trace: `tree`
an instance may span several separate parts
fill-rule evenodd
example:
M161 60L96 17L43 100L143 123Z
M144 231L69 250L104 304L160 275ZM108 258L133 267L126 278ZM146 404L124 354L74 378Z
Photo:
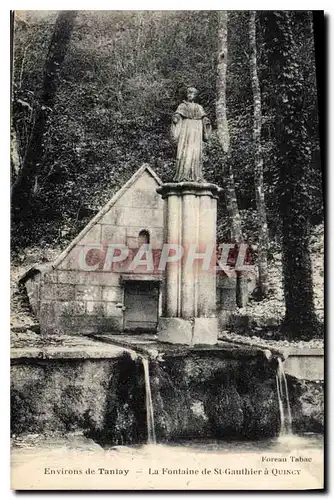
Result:
M218 15L216 11L111 11L79 11L62 67L52 110L48 114L43 141L43 154L37 174L33 176L28 216L13 224L12 249L32 245L57 244L66 245L92 216L135 171L141 163L148 162L165 182L174 174L175 154L168 135L172 112L183 97L180 92L187 86L195 86L199 91L199 100L211 118L216 130L217 50ZM236 200L243 234L258 240L257 214L254 187L253 128L253 97L249 67L249 11L229 11L228 16L228 56L226 72L226 105L221 109L227 111L229 142L228 152L225 153L216 133L206 145L203 157L203 170L207 180L227 188L230 172L232 192L226 200ZM13 82L12 177L14 181L25 159L43 93L45 63L59 11L26 11L15 17ZM276 93L271 84L271 64L265 58L267 52L263 45L264 26L257 30L258 70L261 89L262 123L262 148L265 195L270 241L278 234L278 172L272 98ZM313 168L312 225L322 221L321 186L319 168ZM231 224L224 203L218 203L218 239L225 241L231 238ZM305 70L311 80L313 61L308 56L311 39L300 22L297 44L308 64ZM310 125L317 109L309 93ZM256 16L262 20L267 13L258 12Z
M225 162L224 183L226 187L225 193L226 203L231 225L231 232L232 240L238 242L242 242L242 237L241 220L239 212L235 188L233 169L228 152L230 142L227 117L226 114L226 78L227 66L228 44L227 33L228 35L228 15L227 11L218 11L218 53L217 57L216 102L217 135L221 148L227 157Z
M303 68L305 62L297 48L295 37L297 28L294 19L294 13L290 11L273 11L267 15L267 48L270 52L271 68L274 92L273 99L278 150L280 213L282 225L282 243L283 277L286 312L283 328L291 338L310 338L319 330L319 324L316 318L313 297L313 286L311 260L309 245L310 227L310 198L308 177L311 168L312 150L312 143L307 124L308 112L304 105L308 90L304 77ZM303 25L307 26L307 13L299 13L302 17Z
M261 93L257 68L256 22L256 11L250 11L249 24L250 60L250 69L253 97L253 130L254 164L254 177L256 204L257 208L258 232L258 253L259 287L262 296L266 296L268 292L268 267L267 262L268 240L268 231L265 202L263 172L263 160L261 142L262 112L261 101Z
M47 124L50 114L52 113L60 78L60 74L67 51L77 13L76 11L61 11L57 18L45 63L43 83L41 94L39 100L35 118L26 152L17 176L12 186L12 205L14 212L14 217L18 215L19 217L26 212L32 191L37 188L38 178L38 174L43 160L44 146L44 137L46 133Z

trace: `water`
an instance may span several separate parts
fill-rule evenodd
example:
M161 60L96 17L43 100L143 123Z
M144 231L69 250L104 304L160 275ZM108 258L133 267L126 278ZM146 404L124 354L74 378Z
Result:
M275 447L280 444L291 444L293 438L301 444L300 437L293 437L292 432L292 418L288 390L287 381L282 361L279 357L278 362L276 376L276 381L278 401L280 417L280 431L278 441L270 441L271 445L275 442ZM144 369L145 389L146 412L147 424L147 444L156 444L155 424L151 390L149 370L149 362L148 358L142 357L143 371Z
M167 443L160 446L171 448L176 448L182 451L191 450L197 453L214 453L231 454L267 452L278 453L287 453L293 451L297 451L301 452L307 450L322 450L323 446L323 434L307 433L294 436L293 434L283 436L254 440L228 440L224 439L216 440L205 439L181 440L177 443Z
M156 442L154 415L152 400L150 381L149 368L149 359L142 357L142 361L143 365L145 382L145 392L147 423L147 432L148 436L147 443L150 444L155 444Z
M279 409L280 415L280 437L288 436L292 434L292 420L291 411L288 392L287 382L282 361L279 357L278 362L276 377L276 381L278 398Z

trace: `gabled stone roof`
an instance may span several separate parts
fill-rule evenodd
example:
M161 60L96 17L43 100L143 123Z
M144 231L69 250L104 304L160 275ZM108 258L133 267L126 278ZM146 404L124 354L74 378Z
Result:
M87 233L112 207L145 172L149 173L160 187L163 184L161 180L158 176L148 164L143 164L134 174L115 194L101 209L61 253L56 260L50 263L46 266L36 265L33 266L18 280L23 283L24 282L37 272L45 272L46 270L50 270L58 266Z

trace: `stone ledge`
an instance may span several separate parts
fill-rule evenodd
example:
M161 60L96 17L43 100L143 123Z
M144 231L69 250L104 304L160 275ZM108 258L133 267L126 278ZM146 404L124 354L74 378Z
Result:
M195 318L194 321L193 337L192 340L193 345L216 345L218 342L218 320L215 316L211 318Z
M286 352L286 356L301 356L299 357L308 356L324 356L324 349L320 348L300 348L292 347L290 348L283 348Z
M319 380L324 380L324 353L323 349L315 348L304 349L292 348L291 349L287 348L285 351L286 358L284 362L284 369L287 374L298 379L308 380L312 381Z
M240 345L246 347L258 349L264 352L269 351L274 355L278 356L279 357L284 361L287 355L283 348L281 350L278 346L277 348L271 346L264 343L257 342L255 343L245 339L246 340L234 340L226 338L223 336L219 336L219 340L228 343L236 345Z
M124 335L120 334L91 334L87 337L94 339L100 342L104 342L135 350L139 357L142 355L158 359L168 357L188 357L193 355L207 359L207 356L213 356L221 359L250 360L259 356L263 358L264 354L264 350L250 345L238 345L235 343L220 341L213 345L197 345L193 346L179 343L160 342L157 335L133 334Z
M160 317L158 327L158 338L159 342L165 343L179 344L192 345L193 330L193 326L191 321L185 320L180 318L168 317Z
M10 354L11 360L36 359L36 360L71 359L111 359L116 358L127 352L130 354L136 354L128 348L113 345L103 344L102 346L82 347L83 348L73 347L46 347L42 349L40 348L12 348Z

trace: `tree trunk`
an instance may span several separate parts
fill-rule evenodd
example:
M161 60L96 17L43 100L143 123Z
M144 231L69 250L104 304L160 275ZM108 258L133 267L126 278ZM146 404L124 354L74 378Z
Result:
M59 78L63 62L65 58L72 32L77 11L62 11L58 16L56 21L54 30L49 47L44 69L44 75L43 86L36 118L25 158L19 174L12 186L12 204L14 217L23 215L27 208L32 190L36 183L37 177L43 158L44 150L43 139L46 131L48 116L53 107L59 83Z
M226 113L226 82L228 43L227 39L228 25L228 15L227 11L218 11L218 46L216 90L217 90L216 108L217 130L217 135L223 151L226 155L226 166L224 174L225 186L225 193L226 203L231 225L231 236L233 241L240 242L242 241L241 221L238 206L235 189L234 176L229 153L229 146L230 142L228 124Z
M268 241L268 232L264 192L263 173L263 160L261 142L262 112L261 101L261 94L257 69L256 23L256 11L250 11L249 26L250 54L250 66L251 80L253 95L253 136L254 158L254 177L258 224L258 258L259 280L259 288L262 296L265 297L268 293L268 267L267 263Z
M280 211L282 223L282 247L284 292L286 311L283 329L292 338L309 338L315 336L320 329L320 325L317 319L314 308L312 270L309 243L310 194L308 190L308 172L311 166L311 159L312 153L304 106L304 95L308 90L305 85L302 72L304 62L296 49L292 20L293 12L289 11L278 11L268 14L269 46L273 68L274 88L274 98L276 129L279 151L278 163L280 176Z
M12 123L12 117L11 119L11 127L10 150L10 155L11 173L11 177L15 183L15 179L19 176L21 170L22 160L20 156L18 143L16 131Z

